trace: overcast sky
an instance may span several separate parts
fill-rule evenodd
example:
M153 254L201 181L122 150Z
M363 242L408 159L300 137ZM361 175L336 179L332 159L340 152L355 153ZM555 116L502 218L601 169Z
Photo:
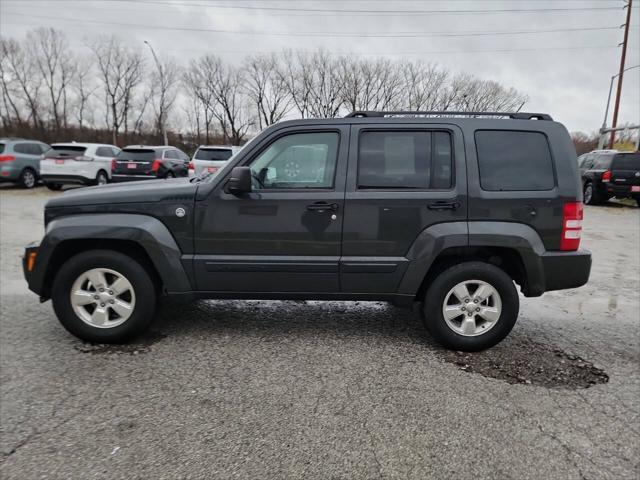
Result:
M311 50L322 47L332 53L419 59L436 63L454 72L468 72L485 79L492 79L526 93L531 98L522 110L549 113L572 131L596 131L602 123L611 76L618 72L623 32L619 27L626 20L623 0L474 0L320 0L0 0L0 31L3 36L23 38L28 30L40 26L55 27L65 31L73 48L85 52L87 40L97 34L116 34L142 49L147 39L159 54L174 56L185 66L191 57L211 52L237 64L248 53L279 51L285 48ZM625 73L619 123L640 123L640 67ZM640 1L636 0L632 14L627 66L640 65Z

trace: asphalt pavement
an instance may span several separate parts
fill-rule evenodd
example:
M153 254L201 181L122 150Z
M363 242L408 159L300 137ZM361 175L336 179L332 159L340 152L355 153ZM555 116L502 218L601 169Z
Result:
M199 301L189 306L164 302L150 333L135 343L123 346L88 345L69 335L56 320L49 302L41 304L22 279L19 256L23 245L43 234L42 208L47 199L58 194L40 188L30 191L4 186L0 190L0 477L4 479L173 479L294 478L315 479L431 478L480 479L638 479L640 470L640 208L617 204L586 208L583 246L593 251L594 264L590 283L586 287L522 300L519 320L510 336L493 350L470 355L446 352L433 343L414 313L379 302L344 302Z

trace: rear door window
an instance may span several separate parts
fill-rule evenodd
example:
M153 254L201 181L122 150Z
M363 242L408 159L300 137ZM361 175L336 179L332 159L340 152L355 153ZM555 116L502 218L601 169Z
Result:
M429 131L425 130L415 131L388 130L390 131L364 131L360 134L358 150L358 189L416 189L423 190L452 188L452 150L450 133L443 131Z
M179 159L179 156L177 151L173 150L167 150L166 152L165 150L164 158L169 159Z
M232 155L232 149L219 149L201 148L196 151L195 158L199 160L216 161L221 161L228 160Z
M0 154L2 154L3 153L5 149L5 145L4 143L0 143Z
M636 152L637 153L619 154L614 156L611 169L614 170L629 170L640 171L640 153Z
M611 167L611 163L613 158L613 154L601 154L597 155L594 155L594 163L592 168L598 170L600 169L605 170L609 169Z
M114 152L112 148L111 147L101 146L96 149L96 155L102 157L110 157L114 156Z
M547 138L543 133L536 132L497 130L477 130L475 136L481 186L483 190L492 191L541 191L554 189L555 184L554 171L550 149Z
M39 144L31 143L21 143L14 145L14 152L18 153L30 155L41 155L42 151L40 148Z

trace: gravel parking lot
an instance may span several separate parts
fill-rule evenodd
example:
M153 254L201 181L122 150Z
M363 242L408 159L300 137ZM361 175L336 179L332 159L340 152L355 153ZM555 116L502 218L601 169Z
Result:
M0 475L3 479L60 478L373 478L628 479L640 477L640 208L619 204L586 208L583 246L593 251L594 264L590 283L581 289L549 293L540 298L521 298L521 316L509 338L490 351L471 355L444 351L433 343L414 314L383 303L201 301L191 305L164 304L150 333L135 344L117 347L85 344L68 335L55 318L50 303L40 304L23 282L19 256L25 243L42 237L42 206L54 194L41 187L29 192L4 185L0 189L1 236L0 385L1 404Z

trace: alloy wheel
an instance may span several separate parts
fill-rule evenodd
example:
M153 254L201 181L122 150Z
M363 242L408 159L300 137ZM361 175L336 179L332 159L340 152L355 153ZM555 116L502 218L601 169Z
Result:
M448 327L459 335L466 336L476 336L484 334L496 325L502 312L502 302L498 291L489 283L479 280L466 280L454 286L445 297L442 309L444 319Z
M113 328L122 324L130 317L134 310L136 301L134 288L127 278L115 270L104 268L94 268L83 273L76 279L71 288L70 299L73 310L81 320L92 327L101 328Z

